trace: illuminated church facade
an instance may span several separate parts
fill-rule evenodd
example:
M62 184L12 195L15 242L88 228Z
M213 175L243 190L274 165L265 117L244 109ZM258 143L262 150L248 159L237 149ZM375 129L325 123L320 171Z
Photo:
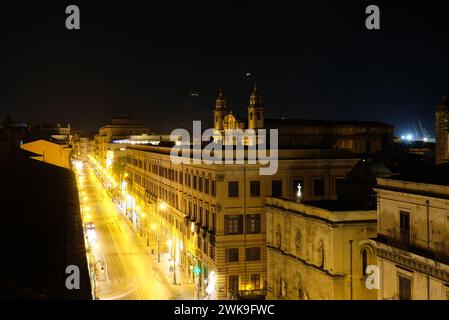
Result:
M372 121L335 121L300 119L266 119L265 110L258 88L254 84L247 109L247 118L241 119L232 109L228 109L227 101L221 89L218 94L213 112L215 133L214 141L222 140L223 144L230 144L225 138L225 133L235 133L237 129L245 130L253 129L255 134L253 139L249 136L247 131L243 137L243 145L253 145L256 141L260 143L265 141L261 136L257 136L258 129L265 129L268 137L270 129L276 129L278 133L278 143L280 148L299 149L343 149L350 150L356 154L372 153L383 150L393 143L394 137L394 127L380 122ZM231 144L236 144L235 136Z

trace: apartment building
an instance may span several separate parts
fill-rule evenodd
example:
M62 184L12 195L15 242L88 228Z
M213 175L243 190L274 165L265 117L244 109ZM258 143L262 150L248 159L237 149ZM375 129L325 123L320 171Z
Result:
M376 189L378 197L378 232L377 237L369 242L374 249L378 257L380 272L380 287L378 291L378 299L385 300L440 300L449 299L449 188L443 177L448 177L446 167L446 173L437 175L438 184L423 176L427 181L413 181L386 179L378 179L378 185ZM427 170L427 174L431 176L432 172Z
M358 160L353 158L351 153L341 150L279 150L278 172L272 176L259 176L259 164L173 164L170 158L170 148L153 146L129 146L126 151L127 161L126 201L129 216L137 228L144 228L154 251L171 251L174 272L186 272L197 286L199 296L217 299L255 297L264 297L267 279L266 226L265 207L266 197L271 195L291 199L295 201L336 199L335 184L345 177Z
M95 150L94 150L96 159L104 166L111 166L111 156L115 150L110 150L111 143L116 140L127 139L133 135L149 134L151 132L150 128L138 120L128 117L114 117L105 125L100 128L98 134L96 134L94 138Z

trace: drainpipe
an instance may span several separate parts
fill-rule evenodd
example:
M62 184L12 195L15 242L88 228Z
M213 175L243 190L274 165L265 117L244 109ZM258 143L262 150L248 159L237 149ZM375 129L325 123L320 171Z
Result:
M350 300L353 300L353 240L349 240L350 254Z

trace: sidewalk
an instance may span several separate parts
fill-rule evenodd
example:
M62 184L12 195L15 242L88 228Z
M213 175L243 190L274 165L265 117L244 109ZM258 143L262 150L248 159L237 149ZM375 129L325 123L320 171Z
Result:
M176 295L177 300L196 300L196 294L195 285L190 282L186 274L181 270L179 266L176 267L176 285L174 282L174 277L172 272L170 272L170 265L172 265L170 256L168 252L160 252L160 262L158 262L158 256L157 251L151 252L151 247L148 247L146 241L146 236L141 236L139 231L135 229L130 219L126 216L117 202L113 201L116 206L118 210L125 218L134 234L140 243L142 248L144 248L148 255L152 258L154 262L158 267L160 272L164 277L167 281L167 283L171 288Z

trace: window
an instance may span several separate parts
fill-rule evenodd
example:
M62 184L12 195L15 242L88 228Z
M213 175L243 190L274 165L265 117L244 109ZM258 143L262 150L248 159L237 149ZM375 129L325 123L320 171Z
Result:
M365 150L366 148L366 153L370 153L371 151L371 141L367 140L366 143Z
M410 239L410 215L409 213L404 211L400 211L400 237L401 241L403 241L407 243L409 243Z
M198 179L198 189L201 193L203 190L203 179L204 178L200 177Z
M210 257L213 259L211 260L215 260L215 246L211 244L210 247Z
M228 184L228 197L231 198L235 198L239 196L239 186L238 181L229 181Z
M212 214L212 232L214 232L215 234L216 230L216 214L214 211Z
M366 249L362 251L362 274L363 276L367 276L366 272L368 264L368 254Z
M239 276L237 275L230 275L229 278L229 290L230 292L237 291L239 288Z
M261 218L260 214L252 214L246 216L247 222L247 233L253 234L257 234L260 233L261 228L260 223L261 225Z
M260 247L251 247L246 249L246 261L259 261L261 258L261 252Z
M282 197L282 180L272 180L272 193L271 193L273 197Z
M228 234L240 234L243 232L242 228L242 224L243 216L241 215L226 215L225 218L225 233Z
M260 197L260 181L250 181L250 196L253 197Z
M411 300L411 279L408 278L400 275L398 276L399 280L399 300Z
M193 176L193 189L195 189L196 191L197 187L197 176Z
M260 288L260 274L251 274L251 288L254 290L259 290Z
M208 194L209 194L209 179L205 178L205 193Z
M207 209L205 209L205 225L206 229L209 229L209 210Z
M212 196L216 196L216 182L217 181L213 180L211 182L211 192Z
M226 261L229 262L238 262L239 260L239 249L237 248L228 248L230 249L226 249Z
M325 187L324 178L317 178L313 180L313 185L314 195L317 196L324 196L325 194Z
M344 178L335 178L334 181L335 195L339 195L340 193L340 191L345 180Z
M292 185L292 191L293 199L299 201L302 199L304 192L304 180L302 179L294 179Z

